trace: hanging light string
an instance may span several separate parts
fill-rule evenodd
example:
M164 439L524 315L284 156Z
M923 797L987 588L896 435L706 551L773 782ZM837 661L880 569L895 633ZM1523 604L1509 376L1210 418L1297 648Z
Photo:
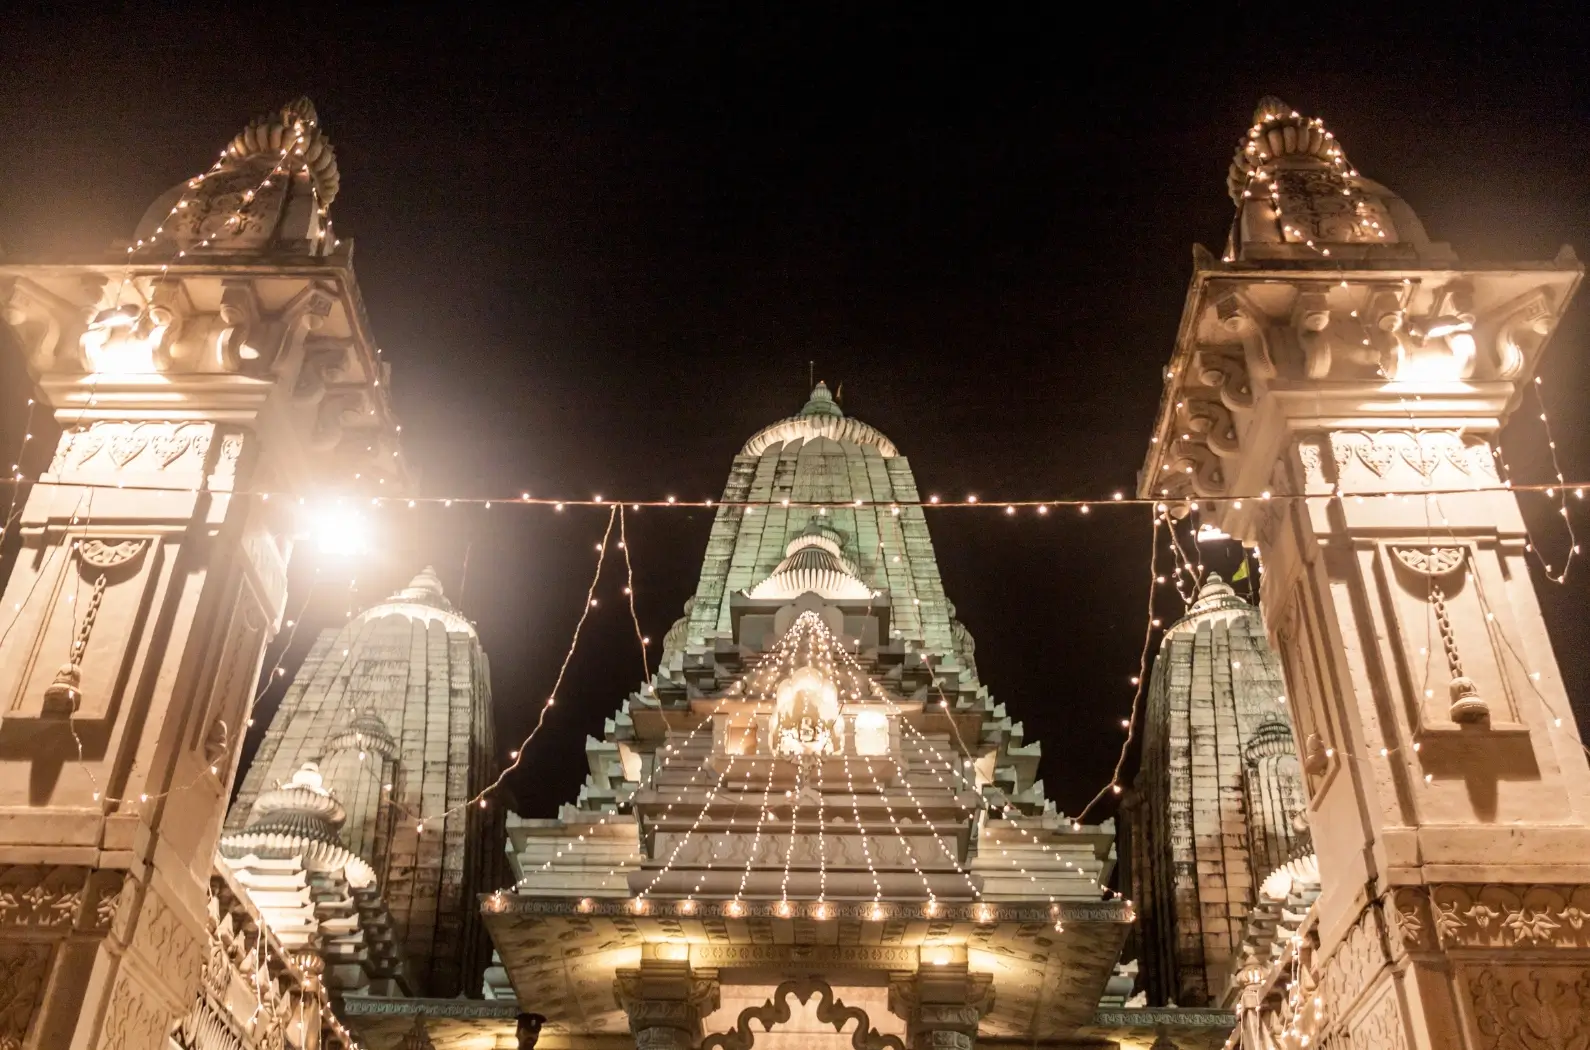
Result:
M816 788L817 802L819 889L817 900L820 906L826 899L826 884L827 880L825 811L826 797L824 782L824 763L819 763L817 769L817 784Z
M758 811L753 839L747 855L747 859L737 889L729 906L731 914L737 914L743 907L742 900L749 877L754 866L762 834L762 828L768 813L768 803L777 767L777 762L769 762L767 777Z
M855 658L833 636L826 626L815 613L808 611L797 618L797 624L804 624L814 637L812 649L820 664L824 665L830 680L836 679L833 654L837 651L840 660L854 680L864 681L876 695L881 694L898 715L899 710ZM899 779L920 820L927 826L934 841L955 870L965 881L974 898L980 899L981 892L955 855L944 842L938 828L928 816L910 783L908 771L902 769ZM925 889L931 891L927 876L921 871L915 851L900 828L885 785L874 770L870 756L862 755L862 760L884 806L888 820L914 870L922 879ZM858 693L852 691L852 697L859 699Z
M1118 795L1123 791L1120 778L1135 737L1141 704L1146 690L1147 669L1155 631L1154 603L1155 589L1152 583L1157 571L1160 521L1157 517L1154 522L1149 570L1151 584L1148 589L1147 614L1148 621L1141 650L1126 734L1120 749L1109 783L1086 804L1074 820L1073 827L1078 827L1097 803L1111 793Z
M798 820L801 792L803 787L803 764L797 761L795 786L792 797L790 824L790 838L785 854L780 892L780 901L783 911L787 913L789 907L788 900L788 886L792 859L798 836L799 825Z
M636 907L643 910L645 898L657 884L671 869L674 862L707 816L718 793L726 781L734 765L734 756L731 755L722 771L718 773L717 779L707 794L704 802L686 833L677 840L666 862L655 874L647 886L635 896ZM674 804L682 800L686 790L694 785L700 771L707 768L704 763L693 770L689 783L676 794L674 801L665 807L663 819L668 817Z
M316 121L296 118L293 128L293 137L284 144L274 165L266 175L254 188L244 191L238 205L216 231L204 236L190 249L180 249L160 266L160 275L165 276L174 261L184 258L190 252L209 248L220 235L233 233L241 225L244 213L249 210L259 195L267 189L278 175L288 175L288 158L295 153L302 154L307 131L315 126ZM221 171L228 157L228 149L222 149L218 159L209 170L189 180L178 200L148 239L140 239L126 249L130 261L141 251L153 248L165 231L165 225L191 204L192 198L189 191L196 190L208 179ZM317 214L324 217L325 209L311 180L310 191ZM298 164L299 170L308 171L308 163L306 159Z
M917 738L917 754L941 786L947 782L934 765L934 755L944 762L944 771L956 776L953 763L934 746L930 745L929 740L902 717L900 721L903 727L915 734ZM1010 858L1009 864L1047 895L1051 904L1056 903L1056 899L1046 880L1040 881L1037 877L1028 872L1018 859ZM1009 809L1015 806L1007 802L1001 817L1046 854L1050 852L1049 847L1021 826L1009 814ZM963 818L975 818L972 808L962 801L958 792L955 796L955 803ZM1001 855L1008 857L1008 851L1001 847Z
M24 484L22 465L27 453L29 443L33 438L32 432L36 415L37 405L34 398L30 397L27 400L27 410L24 422L24 434L15 455L15 460L11 466L11 494L8 508L3 522L0 526L0 550L4 550L4 544L9 538L11 529L20 516L19 503Z
M503 785L507 778L520 767L531 744L542 728L555 702L577 648L581 633L592 609L596 607L595 591L600 580L608 548L620 508L611 506L601 541L596 545L597 555L595 569L586 593L586 599L550 692L540 709L536 721L517 749L511 752L510 764L500 771L494 780L474 796L440 813L429 816L420 816L416 821L416 833L423 833L426 824L435 820L444 820L480 803ZM392 799L394 806L401 812L412 818L415 814L398 800Z
M627 540L626 520L622 504L618 510L619 536L619 548L623 552L626 575L624 590L642 661L642 682L649 682L651 674L648 656L649 637L645 636L641 627L635 604L633 563Z
M1075 868L1078 875L1086 875L1080 867L1076 867L1072 861L1064 858L1054 851L1052 847L1022 826L1018 820L1010 815L1008 802L1001 816L1054 860L1063 864L1063 868ZM931 754L938 753L937 748L931 744L930 740L908 721L902 717L901 723L904 728L915 735L919 741L920 753L926 757ZM944 770L954 776L959 776L966 785L968 790L976 791L975 786L970 784L964 773L958 773L949 759L940 753L940 759L945 762ZM969 756L971 752L961 735L957 724L951 716L950 723L955 735L960 752ZM972 809L957 799L957 804L964 817L974 817ZM940 707L948 709L949 703L939 688ZM1089 878L1090 884L1102 890L1104 886L1098 880ZM1073 831L1081 829L1080 821L1072 821ZM1031 880L1033 876L1018 865L1020 871ZM1039 817L1038 830L1049 830L1044 828ZM1041 885L1047 887L1047 881ZM1051 904L1055 903L1052 895ZM942 775L938 779L943 782ZM931 758L929 764L931 769Z
M701 728L712 725L714 718L729 700L740 698L746 681L755 680L765 684L770 673L775 670L787 659L793 660L793 649L782 640L780 645L762 656L753 668L745 672L727 686L714 708L703 718L695 722L681 742L669 744L665 741L658 751L660 758L654 762L650 773L637 787L631 798L654 786L660 773L668 768L676 757L682 756ZM666 872L671 869L674 858L699 827L712 800L720 789L733 761L732 755L730 761L701 811L697 813L695 821L663 868L637 899L643 898ZM575 841L570 841L537 869L543 872L553 867L556 861L575 849L577 843L586 841L582 833ZM692 770L691 783L695 782L701 771L701 766ZM682 793L665 807L670 812L673 804L682 800ZM599 826L605 824L610 814L605 814L596 822ZM699 881L695 890L685 898L690 900L699 889ZM614 869L607 872L610 876L617 873ZM736 810L739 805L738 799L735 803ZM735 820L731 815L730 824Z
M274 663L260 679L260 684L249 706L245 728L252 728L255 722L253 712L255 707L262 699L273 683L275 678L285 676L286 670L283 665L290 654L298 627L313 598L316 588L319 584L318 579L312 579L306 590L295 616L285 621L287 635L281 643Z
M1293 120L1302 120L1301 114L1294 110L1288 114L1266 113L1250 127L1239 143L1239 149L1253 167L1249 170L1242 194L1243 201L1255 197L1255 186L1266 197L1284 234L1294 236L1296 240L1323 257L1331 257L1331 249L1318 245L1303 227L1294 225L1284 216L1277 179L1259 163L1272 160L1261 144L1265 124L1290 116ZM1367 241L1370 237L1383 241L1387 234L1381 223L1365 210L1370 204L1350 180L1358 177L1358 171L1349 165L1341 148L1320 117L1306 119L1304 131L1318 131L1328 143L1325 159L1342 182L1342 194L1352 202L1357 230ZM1239 229L1242 205L1240 201L1232 228L1235 235ZM1234 254L1229 249L1223 259L1227 262L1234 261Z
M1568 550L1563 559L1561 572L1555 572L1552 564L1545 559L1526 526L1526 552L1533 554L1549 581L1560 585L1565 583L1574 557L1581 553L1568 504L1568 491L1570 487L1565 481L1542 392L1542 378L1536 375L1531 386L1534 394L1556 484L1539 489L1549 498L1556 497L1558 510L1568 534ZM1514 485L1511 480L1512 472L1503 453L1499 433L1493 453L1502 467L1506 487L1519 491L1525 491L1532 487ZM1584 499L1584 485L1573 486L1575 498Z
M869 847L866 827L860 812L858 794L854 784L849 752L841 752L843 769L851 804L853 821L857 829L864 860L875 891L874 902L881 901L883 891ZM931 886L924 877L924 888L930 902L936 902L936 896Z
M899 826L889 800L886 787L879 778L872 765L870 756L860 756L864 763L866 775L872 782L873 788L884 806L890 826L910 866L921 882L924 890L930 900L936 899L931 882L921 867L915 851ZM974 896L980 896L979 891L967 879ZM866 825L861 825L864 833ZM955 869L960 872L958 863Z
M775 648L762 656L751 670L746 672L730 684L708 716L695 724L682 742L676 745L665 743L662 748L664 757L660 763L655 763L650 783L655 784L657 775L685 750L701 728L712 724L714 717L736 693L743 697L744 684L748 679L763 683L764 690L771 669L779 669L787 658L793 664L795 647L787 644L787 636ZM736 757L731 753L729 759L689 830L684 835L663 867L637 899L643 898L671 868L674 860L699 827L734 763ZM692 768L691 783L693 784L704 765L699 765ZM715 850L708 833L709 850ZM682 801L682 792L673 802ZM636 793L645 789L644 784ZM665 811L672 809L672 802ZM738 798L735 804L737 810L739 803ZM694 890L687 898L694 896Z
M1044 511L1061 508L1092 509L1113 506L1153 506L1168 500L1166 495L1143 497L1117 492L1108 497L1067 497L984 500L972 494L961 500L946 500L934 495L919 501L881 500L781 500L778 507L823 511L834 508L853 509L985 510L1009 515L1023 510ZM549 508L559 512L571 508L595 507L610 510L622 503L634 510L646 508L683 510L725 508L732 510L767 508L771 506L766 500L682 500L675 498L614 500L599 495L584 499L543 497L525 495L482 497L459 495L410 496L375 496L368 496L369 506L386 509L465 506L515 506ZM42 477L18 478L13 475L0 479L0 485L24 485L182 493L191 493L194 487L151 482L71 480ZM1228 495L1206 501L1212 505L1238 505L1246 501L1279 503L1320 498L1318 493L1279 493L1264 491L1256 494ZM1432 491L1438 494L1460 494L1497 488L1476 482L1471 486L1413 490L1391 489L1361 493L1366 496L1414 495ZM1499 487L1533 492L1590 486L1590 481L1577 482L1507 483ZM243 488L228 491L230 496L302 500L298 493L275 489Z
M943 776L934 766L934 756L944 763L944 771L965 784L966 780L964 773L956 770L955 765L930 739L910 722L903 711L888 696L886 691L878 690L877 694L898 714L900 726L917 739L917 752L927 766L929 771L941 785L946 783ZM1031 833L1009 814L1011 804L1007 803L1001 816L1045 854L1052 854L1050 846ZM1056 900L1046 880L1041 881L1033 875L1016 859L1010 859L1009 864L1014 867L1044 894L1048 895L1052 906ZM955 803L963 819L975 819L975 812L956 793ZM950 723L956 734L961 751L969 755L969 750L960 736L958 727L951 716ZM940 687L939 692L942 707L948 708L948 703ZM1074 867L1071 861L1063 860L1064 866L1068 868ZM1008 851L1001 849L1001 853L1008 858ZM1090 880L1095 887L1101 885L1095 880ZM1063 859L1055 855L1057 861ZM927 820L924 813L922 819Z

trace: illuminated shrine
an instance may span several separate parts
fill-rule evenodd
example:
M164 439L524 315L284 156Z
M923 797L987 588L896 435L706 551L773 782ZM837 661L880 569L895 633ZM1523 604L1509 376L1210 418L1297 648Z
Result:
M550 821L509 818L516 886L485 901L486 921L500 957L500 981L547 1021L541 1045L595 1046L620 1035L647 1047L744 1047L748 1023L758 1046L970 1047L977 1038L1050 1043L1088 1033L1131 921L1131 906L1103 889L1115 864L1113 827L1078 823L1054 809L1036 776L1039 748L978 678L969 631L952 617L909 463L888 438L844 413L821 383L798 413L753 435L733 461L694 595L665 639L658 673L632 693L587 750L592 771L581 794Z
M1497 432L1520 408L1546 419L1537 366L1583 273L1571 249L1548 261L1463 264L1390 189L1359 174L1322 122L1266 97L1232 159L1227 186L1237 214L1221 256L1200 249L1132 511L1200 522L1263 562L1258 604L1200 572L1143 688L1141 770L1102 786L1131 823L1123 858L1112 819L1091 823L1056 810L1038 776L1040 747L980 678L972 635L948 601L911 466L891 439L846 413L821 382L798 412L753 434L733 457L694 590L650 671L585 745L586 783L550 818L515 817L489 805L496 767L488 662L475 628L430 572L318 636L246 772L238 769L269 642L286 628L288 559L305 532L298 508L327 493L347 550L353 504L393 505L410 488L384 364L330 208L342 185L332 146L307 98L253 120L206 171L171 188L104 259L0 259L0 315L61 435L47 470L19 484L0 673L0 1050L780 1050L971 1050L976 1046L1207 1050L1584 1048L1590 1036L1590 772L1531 583L1529 562L1562 579L1532 541L1500 463ZM1562 474L1542 495L1569 515Z

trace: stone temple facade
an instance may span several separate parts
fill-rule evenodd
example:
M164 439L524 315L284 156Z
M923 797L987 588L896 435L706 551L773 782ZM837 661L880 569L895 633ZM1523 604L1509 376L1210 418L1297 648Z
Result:
M1168 628L1158 650L1148 688L1140 769L1125 807L1130 840L1129 894L1140 910L1136 936L1141 987L1148 1003L1199 1007L1226 1004L1261 885L1271 873L1308 854L1310 847L1304 816L1306 801L1288 715L1280 660L1269 646L1258 610L1211 573L1183 618Z
M603 739L587 742L592 775L556 820L511 820L516 887L486 900L487 923L520 1005L548 1016L545 1041L577 1048L623 1037L647 1047L827 1046L852 1042L836 1030L856 1017L855 1046L969 1047L981 1037L1046 1043L1091 1036L1132 912L1104 889L1116 859L1111 826L1080 825L1056 811L1036 777L1039 750L976 676L970 633L952 617L909 463L887 437L841 410L821 384L798 414L760 430L734 457L694 595L664 641L660 669L619 707Z
M1227 181L1238 214L1222 256L1199 251L1136 498L1213 525L1262 553L1265 651L1251 612L1213 578L1165 640L1150 699L1126 896L1114 893L1115 831L1057 813L1036 777L1039 749L980 679L971 636L948 603L910 466L890 439L844 413L821 385L796 414L762 429L734 456L694 594L665 640L660 664L586 746L591 776L555 818L510 822L511 880L494 878L503 829L470 802L493 769L487 664L474 632L430 574L318 639L226 817L265 646L281 627L300 501L329 490L380 501L408 485L384 366L330 210L342 180L315 108L302 98L251 122L204 172L157 200L128 243L97 259L0 259L0 318L61 432L53 460L22 500L0 634L0 1048L24 1050L525 1050L749 1050L755 1046L970 1050L974 1047L1572 1049L1590 1038L1590 769L1531 586L1528 559L1542 557L1497 466L1497 430L1531 398L1540 358L1583 274L1571 250L1549 261L1463 264L1390 189L1359 174L1324 124L1269 98L1239 143ZM1141 906L1144 996L1118 958Z

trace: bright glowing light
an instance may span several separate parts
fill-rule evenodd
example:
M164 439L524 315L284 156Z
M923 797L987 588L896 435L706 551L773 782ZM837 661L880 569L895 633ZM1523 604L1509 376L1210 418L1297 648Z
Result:
M340 557L356 557L368 553L370 546L369 524L364 515L350 505L344 505L339 501L307 508L304 531L311 537L320 553Z

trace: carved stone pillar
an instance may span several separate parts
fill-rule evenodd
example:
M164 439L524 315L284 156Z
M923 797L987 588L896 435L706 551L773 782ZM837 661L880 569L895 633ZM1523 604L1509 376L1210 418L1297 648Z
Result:
M701 1019L718 1008L720 997L717 977L695 973L687 961L646 957L638 969L619 969L615 979L615 997L626 1012L638 1050L688 1050L699 1043L703 1035ZM647 946L649 955L653 946Z
M1405 237L1403 243L1306 242L1257 254L1239 242L1230 265L1200 254L1139 495L1160 500L1171 515L1194 514L1263 552L1263 616L1286 671L1286 693L1310 794L1308 816L1324 888L1317 905L1318 1043L1424 1048L1514 1045L1496 1034L1539 1023L1577 1038L1590 1029L1590 988L1573 979L1590 955L1590 773L1531 584L1527 560L1538 555L1561 566L1569 540L1559 531L1531 539L1494 458L1497 430L1519 405L1536 414L1530 380L1545 342L1582 275L1570 251L1552 262L1462 269L1427 243ZM1371 191L1343 168L1344 199ZM1271 142L1262 119L1254 142Z
M293 241L291 267L272 260L277 241L213 258L229 246L230 232L287 236L295 219L316 226L325 216L294 211L314 186L324 206L335 186L323 183L329 156L306 100L258 123L259 135L235 142L213 175L182 184L138 234L153 250L100 264L0 264L0 313L62 432L53 463L28 494L18 522L23 546L0 600L0 857L0 986L24 990L0 1015L0 1046L164 1050L173 1023L195 1000L206 953L206 899L219 829L257 682L262 650L281 620L297 500L282 497L324 486L348 497L396 470L385 389L347 258ZM238 171L261 180L259 194L238 197ZM268 139L280 147L278 169L256 152Z
M889 992L889 1010L906 1020L908 1044L913 1050L971 1050L975 1046L979 1021L993 1006L992 975L969 972L966 961L962 960L938 965L925 966L915 974L891 981Z

